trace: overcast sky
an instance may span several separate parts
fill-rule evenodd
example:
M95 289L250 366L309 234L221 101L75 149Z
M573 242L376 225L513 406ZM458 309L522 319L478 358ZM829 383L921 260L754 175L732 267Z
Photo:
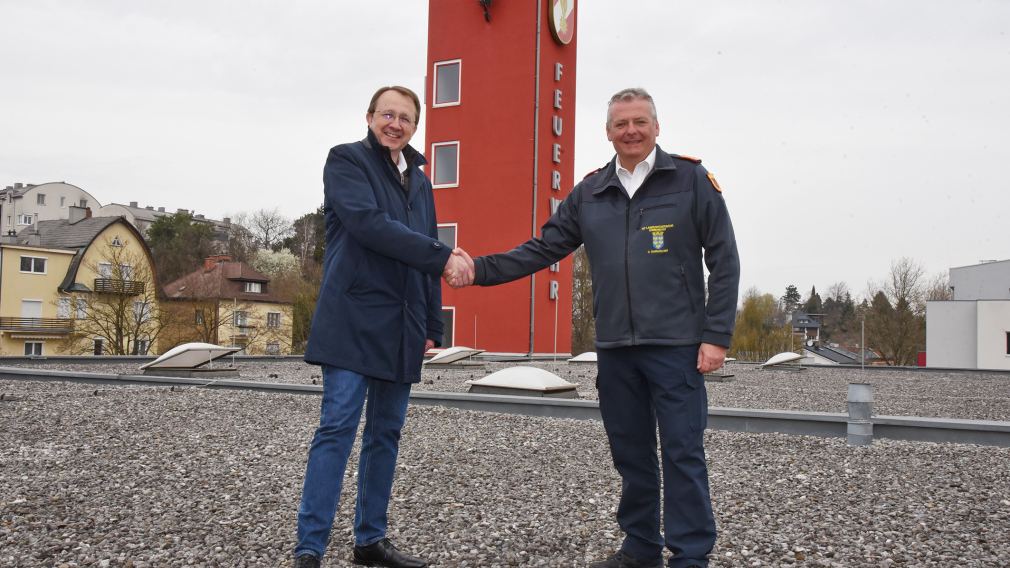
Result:
M790 282L805 294L843 280L858 294L870 279L883 279L893 258L912 257L933 273L985 259L1010 258L1010 6L1005 0L949 2L934 0L707 2L598 0L578 3L578 70L575 165L577 177L605 163L614 154L603 133L606 100L625 86L645 86L656 98L664 150L699 156L719 180L733 216L743 263L742 285L780 296ZM321 169L328 147L363 137L366 100L380 84L401 83L422 92L426 64L427 2L412 0L373 2L310 1L136 0L0 0L0 184L65 181L84 188L101 201L193 209L212 218L276 206L291 219L314 209L322 200ZM423 128L413 141L422 146Z

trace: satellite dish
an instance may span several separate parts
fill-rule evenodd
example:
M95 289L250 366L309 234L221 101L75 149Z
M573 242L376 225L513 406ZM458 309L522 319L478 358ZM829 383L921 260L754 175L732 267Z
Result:
M171 349L153 361L142 365L139 369L194 369L222 357L241 351L242 347L225 347L207 343L199 343L195 342L180 345Z
M784 352L773 356L766 361L761 367L770 367L794 362L803 358L802 355L792 352Z
M569 359L568 358L568 362L572 362L576 363L583 362L597 362L597 352L588 351L590 352L585 352Z
M463 346L452 346L441 351L441 352L425 362L425 364L447 364L454 363L484 352L484 350L470 348Z

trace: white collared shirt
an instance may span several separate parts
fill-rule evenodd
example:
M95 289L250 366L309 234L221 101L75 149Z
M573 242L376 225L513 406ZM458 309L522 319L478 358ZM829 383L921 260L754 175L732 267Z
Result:
M407 170L408 166L407 162L404 155L403 150L399 154L399 159L397 165L397 167L401 175Z
M404 190L407 191L405 173L408 168L408 165L403 152L401 151L399 154L399 158L396 166L398 170L401 182L404 186Z
M618 157L616 160L616 169L619 180L626 190L630 199L639 188L647 176L652 170L654 166L657 152L655 145L653 149L650 153L644 160L636 165L633 172L629 171L622 166Z

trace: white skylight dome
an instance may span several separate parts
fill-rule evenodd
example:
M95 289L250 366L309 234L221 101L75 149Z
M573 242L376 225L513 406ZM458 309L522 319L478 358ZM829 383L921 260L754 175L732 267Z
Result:
M550 372L536 367L518 366L504 369L491 374L483 378L466 382L470 387L469 392L483 394L502 394L518 396L541 396L565 398L578 398L577 385L569 382Z

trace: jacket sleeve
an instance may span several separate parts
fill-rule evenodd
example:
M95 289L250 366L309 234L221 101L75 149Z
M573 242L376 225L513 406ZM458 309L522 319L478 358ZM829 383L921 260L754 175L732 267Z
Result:
M385 210L379 207L372 188L364 172L364 167L357 162L346 147L338 146L331 149L324 170L324 189L326 201L332 208L343 226L359 244L379 254L395 259L427 274L439 276L452 252L443 243L427 235L412 230L403 224L392 219Z
M442 293L440 275L425 275L429 280L429 295L427 299L426 339L434 340L436 348L444 345L444 324L442 320L442 305L441 301ZM433 197L429 188L428 193L428 205L431 216L429 223L429 237L437 239L437 223Z
M482 286L496 285L512 281L540 270L562 259L582 244L581 231L578 222L578 199L579 187L577 186L542 227L540 236L529 240L508 252L479 257L475 259L475 283Z
M702 342L729 347L735 325L740 273L740 264L733 227L722 193L717 189L705 168L699 165L695 171L695 221L704 252L704 259L709 272L707 300L702 335Z

